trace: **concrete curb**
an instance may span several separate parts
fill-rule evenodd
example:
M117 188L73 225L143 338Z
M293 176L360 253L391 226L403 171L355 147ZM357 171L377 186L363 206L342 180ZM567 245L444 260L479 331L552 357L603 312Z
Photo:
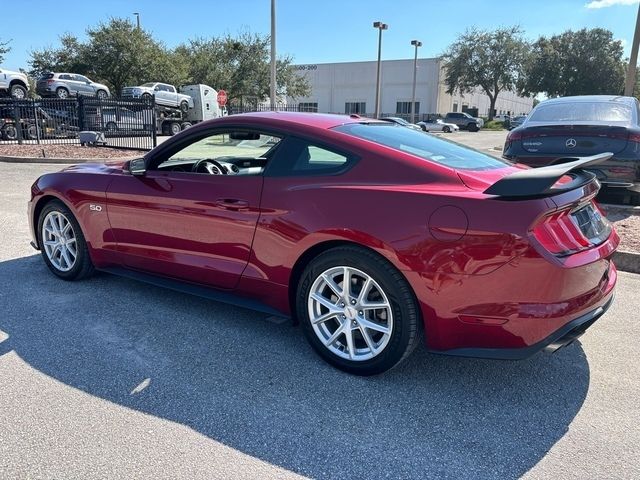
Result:
M17 163L52 164L68 164L91 163L103 163L111 161L125 161L137 157L115 158L95 158L91 159L77 158L59 158L37 157L22 157L0 156L0 162L7 163Z
M616 251L613 257L613 260L618 270L633 273L640 274L640 253L632 252L620 251Z

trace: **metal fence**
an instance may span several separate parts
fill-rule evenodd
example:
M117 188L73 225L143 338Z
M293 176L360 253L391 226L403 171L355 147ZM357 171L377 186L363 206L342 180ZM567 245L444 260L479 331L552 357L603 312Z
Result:
M80 144L80 132L85 131L96 132L99 143L109 147L146 150L153 148L156 142L155 131L155 115L153 99L118 99L114 98L102 99L90 97L80 97L67 99L54 98L17 100L12 98L0 99L0 144Z

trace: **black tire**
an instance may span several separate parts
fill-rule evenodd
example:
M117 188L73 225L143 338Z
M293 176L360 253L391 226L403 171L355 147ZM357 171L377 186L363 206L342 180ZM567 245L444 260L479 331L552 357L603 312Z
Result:
M56 97L58 98L65 99L69 97L70 95L68 89L67 89L63 87L58 87L55 92Z
M477 123L473 123L468 125L468 130L471 132L478 132L480 129Z
M171 122L168 128L169 134L173 136L181 132L181 127L180 123L176 122Z
M451 131L450 127L446 126L443 127L443 132L446 133L450 133Z
M103 100L107 98L108 96L107 92L104 90L99 90L96 92L96 96L99 100Z
M23 85L15 84L11 86L10 91L10 95L12 98L19 99L26 99L27 97L27 90Z
M18 133L17 128L13 125L5 125L2 129L2 138L6 140L12 141L18 139Z
M46 204L40 213L38 220L37 235L37 240L45 263L52 273L58 277L65 280L79 280L90 276L96 271L90 258L86 241L82 231L75 217L67 206L58 200L52 200ZM75 262L72 268L67 271L62 271L52 264L45 251L43 243L42 234L44 220L48 214L55 211L61 213L68 219L72 226L76 240L76 250L77 254Z
M398 270L387 261L375 253L357 246L346 246L335 248L322 253L307 265L298 284L296 295L296 312L306 338L317 353L330 364L339 369L352 374L366 376L379 374L392 368L409 356L419 342L421 327L421 318L416 300L409 284ZM370 276L384 291L389 301L394 320L390 337L384 349L371 359L361 361L345 359L330 351L320 340L312 327L308 309L308 299L312 285L323 272L338 266L350 266Z
M189 105L187 101L182 101L180 104L180 109L183 113L187 113L189 108Z
M106 131L110 133L116 132L118 129L117 124L113 122L108 122L105 126Z
M143 93L141 97L142 99L149 100L151 99L152 95L148 93Z
M41 134L41 130L35 125L32 124L27 127L26 134L28 139L33 140L37 140L38 138L39 133L41 138L42 138Z
M190 122L183 122L181 125L181 129L184 130L191 127L192 125L192 123Z

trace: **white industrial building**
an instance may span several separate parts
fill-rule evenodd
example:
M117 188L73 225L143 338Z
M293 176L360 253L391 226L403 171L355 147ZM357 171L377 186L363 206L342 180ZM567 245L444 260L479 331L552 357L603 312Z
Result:
M375 113L375 98L377 61L355 62L295 65L299 75L305 75L311 85L311 93L308 97L288 98L287 104L296 105L305 110L318 112L371 114ZM416 119L431 114L444 114L448 112L467 111L473 115L488 116L490 103L487 95L478 87L475 92L464 95L457 94L451 95L446 93L444 62L436 57L417 60L416 95ZM381 62L381 113L387 115L408 114L412 95L414 59L386 60ZM505 114L516 115L529 113L533 106L533 98L519 96L515 93L506 91L499 94L495 109L497 114Z

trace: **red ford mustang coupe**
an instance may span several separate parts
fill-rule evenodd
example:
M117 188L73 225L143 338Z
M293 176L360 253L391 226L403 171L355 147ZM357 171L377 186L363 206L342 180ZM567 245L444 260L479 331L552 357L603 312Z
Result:
M29 212L34 244L53 273L66 281L84 278L99 269L298 320L313 348L330 364L361 376L383 372L401 362L422 339L431 352L521 360L542 349L552 351L571 342L606 311L612 300L617 274L611 258L620 238L592 201L600 186L594 176L581 168L608 159L610 154L568 160L560 165L534 169L518 166L430 135L389 123L351 116L287 113L264 113L231 116L202 123L185 131L136 160L112 164L84 164L40 177L33 186Z

